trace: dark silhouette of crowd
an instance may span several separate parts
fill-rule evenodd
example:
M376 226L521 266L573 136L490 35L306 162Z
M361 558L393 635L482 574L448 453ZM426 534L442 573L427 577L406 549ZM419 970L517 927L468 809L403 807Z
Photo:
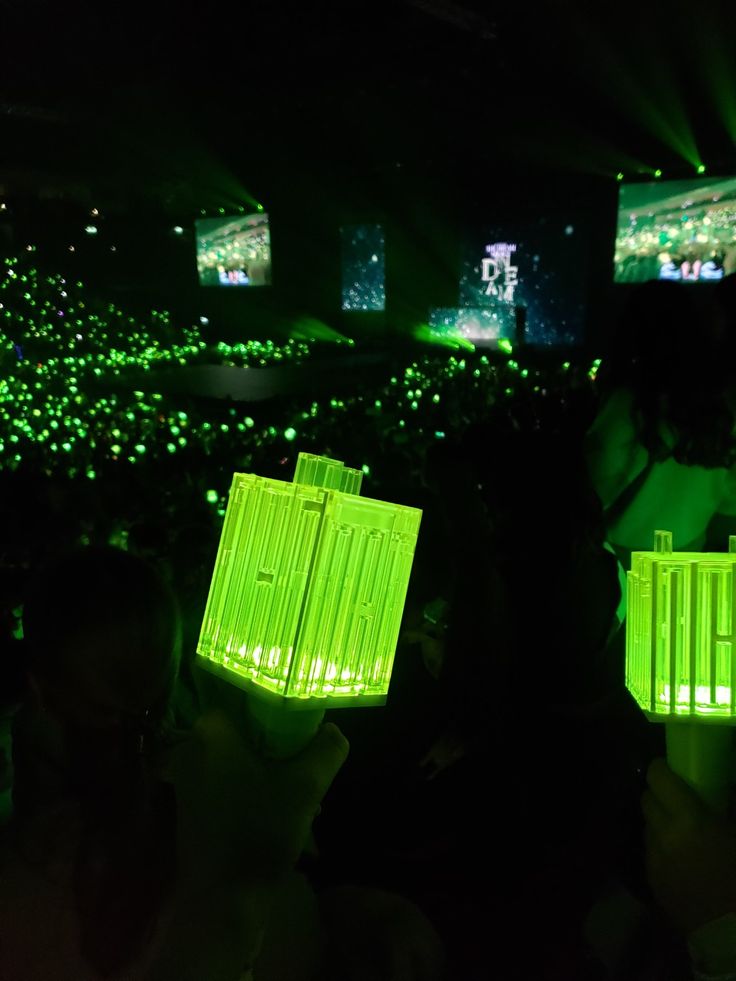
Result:
M194 655L222 523L203 492L211 483L208 459L132 468L91 483L26 468L0 474L3 523L0 542L1 753L0 981L123 979L154 981L482 981L651 981L736 977L736 814L714 815L665 764L663 728L648 723L625 689L625 575L632 550L651 548L655 528L672 529L676 548L725 549L723 533L736 518L736 307L732 276L701 299L685 284L655 282L633 289L595 380L571 370L566 387L540 377L538 395L521 386L511 398L489 387L468 411L447 393L447 432L420 455L376 416L374 438L384 462L369 495L422 508L423 517L388 701L383 709L333 710L313 741L291 760L264 760L248 740L246 695L198 668ZM318 448L351 462L350 431Z

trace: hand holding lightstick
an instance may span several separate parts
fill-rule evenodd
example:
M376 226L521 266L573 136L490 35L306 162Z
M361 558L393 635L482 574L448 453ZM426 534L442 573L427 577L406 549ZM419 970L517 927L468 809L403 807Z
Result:
M383 704L386 699L421 516L420 510L358 496L363 474L331 459L300 453L293 482L235 473L197 650L200 666L247 692L251 732L265 755L284 758L296 754L318 730L326 708Z
M667 759L672 770L686 781L713 810L723 813L727 809L731 782L732 728L736 723L736 536L729 537L729 553L673 553L671 532L656 531L653 552L634 552L628 579L628 605L626 635L626 686L650 721L666 723Z

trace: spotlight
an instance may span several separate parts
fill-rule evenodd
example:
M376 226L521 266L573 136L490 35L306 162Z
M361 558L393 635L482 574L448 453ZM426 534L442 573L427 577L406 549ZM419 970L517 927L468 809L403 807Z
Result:
M224 215L225 213L225 209L222 207L221 206L218 210L218 212L220 215Z
M98 231L97 227L93 225L87 225L85 228L85 232L89 235L96 235Z
M704 174L706 170L706 166L705 165L701 163L697 168L697 172L700 176L700 174Z
M616 176L616 180L620 182L624 179L624 175L623 172L618 172Z
M264 209L263 205L259 203L256 207L258 212L263 212L264 210Z
M657 179L661 178L662 174L662 170L658 168L654 171L654 175L655 179Z
M181 235L184 233L184 228L181 226L177 225L173 227L173 229L174 234Z

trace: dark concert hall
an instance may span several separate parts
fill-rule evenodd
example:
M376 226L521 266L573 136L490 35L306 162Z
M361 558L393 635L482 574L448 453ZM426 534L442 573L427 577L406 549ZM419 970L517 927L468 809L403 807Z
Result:
M0 945L0 981L736 981L736 6L723 0L615 5L579 0L273 0L219 4L0 0Z

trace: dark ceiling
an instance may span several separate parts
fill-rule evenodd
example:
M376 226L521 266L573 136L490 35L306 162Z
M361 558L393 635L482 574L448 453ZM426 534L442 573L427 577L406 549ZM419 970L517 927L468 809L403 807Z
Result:
M247 188L260 197L276 182L307 175L370 174L400 166L411 172L450 171L457 176L502 168L557 169L602 175L638 165L685 167L681 147L689 142L714 168L733 168L734 120L727 126L728 80L736 81L736 17L732 4L654 3L603 6L597 2L481 3L476 0L326 0L301 4L270 0L253 3L135 3L86 7L29 0L6 0L1 6L5 49L0 92L0 177L7 185L77 179L177 196L192 183L213 201Z

